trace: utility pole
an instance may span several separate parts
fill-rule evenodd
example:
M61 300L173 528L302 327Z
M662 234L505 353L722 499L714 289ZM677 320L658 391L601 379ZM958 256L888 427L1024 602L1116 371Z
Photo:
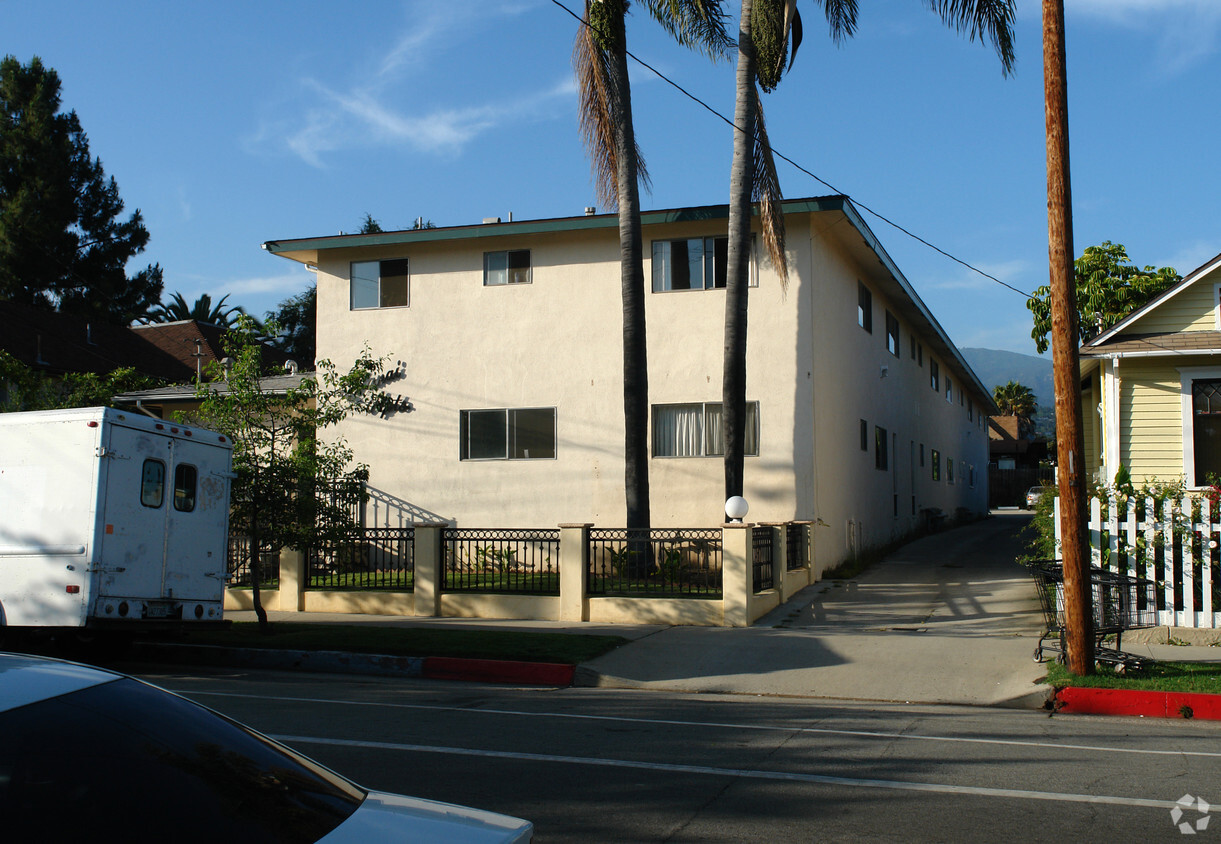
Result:
M1093 673L1094 656L1083 456L1084 444L1079 382L1078 321L1074 274L1063 0L1042 0L1047 164L1051 328L1057 432L1058 480L1067 658L1069 671L1079 676Z

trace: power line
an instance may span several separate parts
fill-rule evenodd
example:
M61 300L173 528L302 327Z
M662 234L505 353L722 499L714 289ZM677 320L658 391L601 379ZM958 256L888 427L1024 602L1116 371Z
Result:
M837 195L843 195L852 201L854 205L916 241L964 267L1029 300L1034 299L1032 295L998 278L947 252L828 182L780 151L772 144L771 149L773 155L788 163L799 171L823 185ZM625 50L625 54L638 64L648 70L683 95L728 125L736 132L746 132L729 118L629 50ZM582 26L591 26L588 22L557 0L550 1L571 16Z

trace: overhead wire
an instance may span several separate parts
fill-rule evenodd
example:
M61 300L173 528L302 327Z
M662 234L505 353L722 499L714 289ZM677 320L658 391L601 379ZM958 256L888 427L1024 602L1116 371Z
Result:
M857 207L916 241L969 270L1029 300L1035 297L935 245L846 192L841 190L771 145L772 154L837 194L847 197ZM736 132L746 132L743 128L737 126L734 121L700 98L630 51L625 49L625 54L634 61L680 93L731 127ZM560 0L550 0L553 4L574 18L581 26L592 26L589 22L564 5Z

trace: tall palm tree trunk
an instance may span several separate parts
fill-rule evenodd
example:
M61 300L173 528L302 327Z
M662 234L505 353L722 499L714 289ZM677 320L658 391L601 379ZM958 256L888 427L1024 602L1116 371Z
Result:
M613 17L615 47L610 53L609 80L615 118L613 137L617 165L617 182L621 275L625 444L625 495L627 528L646 531L650 526L648 427L648 384L645 307L646 301L640 209L638 159L633 125L626 48L625 20L622 14Z
M742 0L739 28L734 137L730 190L723 377L723 408L725 435L725 498L743 493L746 390L747 313L749 273L751 217L751 199L754 182L754 131L757 102L755 52L752 36L753 0Z

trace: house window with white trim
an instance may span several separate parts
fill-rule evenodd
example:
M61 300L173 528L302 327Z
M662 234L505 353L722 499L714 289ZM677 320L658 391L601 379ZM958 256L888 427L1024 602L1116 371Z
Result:
M1191 381L1192 431L1192 444L1194 460L1194 486L1203 486L1212 474L1221 477L1221 379L1202 379Z
M503 460L554 459L556 455L556 408L521 408L474 410L460 410L460 460Z
M408 259L352 262L350 266L350 310L404 307L409 306L409 290Z
M652 453L654 457L708 457L723 456L725 452L725 433L723 423L722 403L654 404L652 432L653 436ZM757 456L759 452L759 425L758 402L747 402L743 452L747 455Z

